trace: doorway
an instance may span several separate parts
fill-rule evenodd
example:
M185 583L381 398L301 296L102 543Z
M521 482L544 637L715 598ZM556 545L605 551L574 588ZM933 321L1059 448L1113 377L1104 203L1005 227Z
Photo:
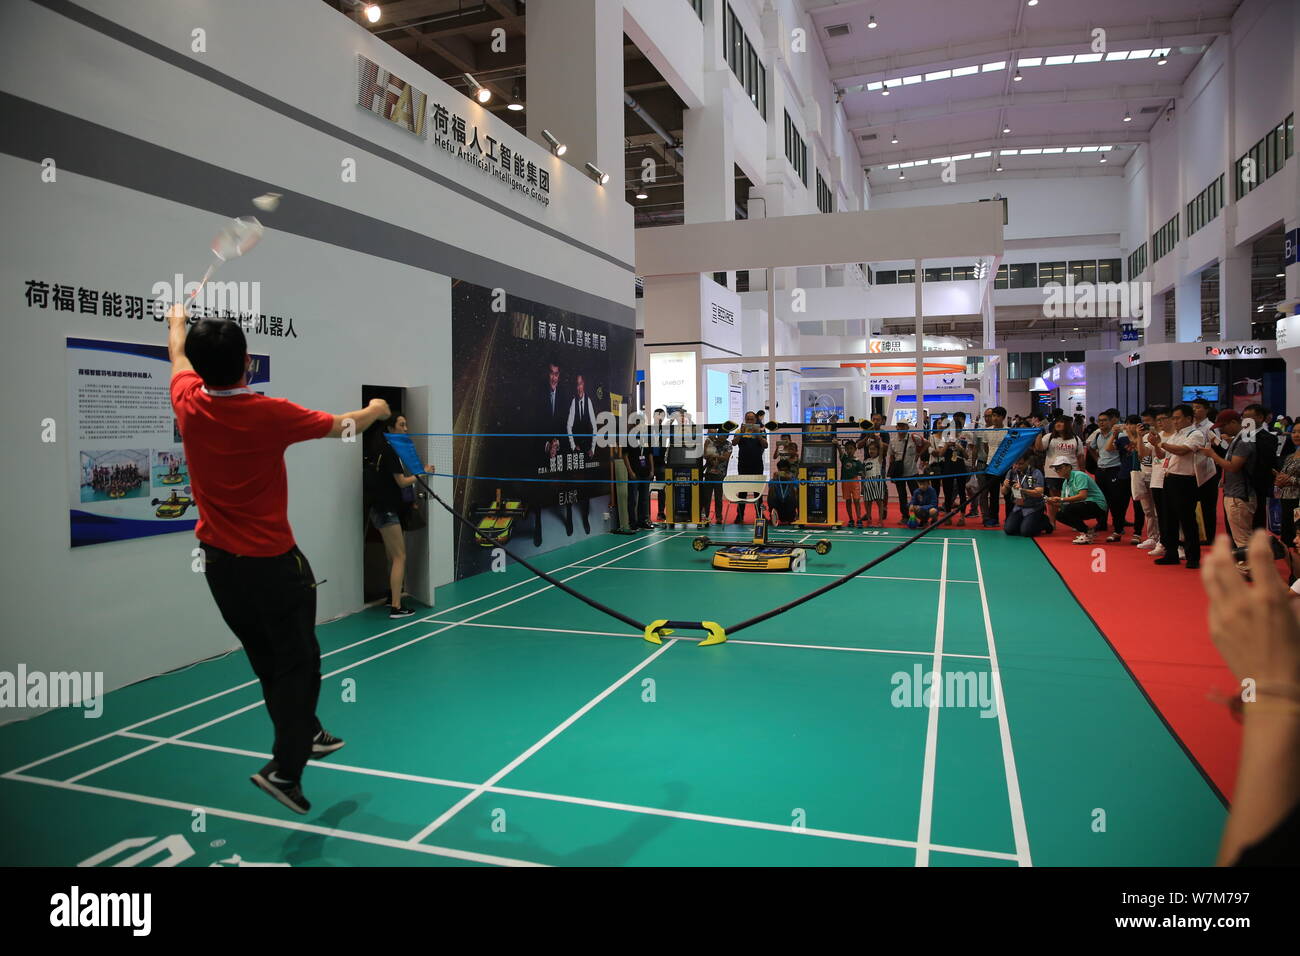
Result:
M429 402L430 390L428 386L412 387L377 385L363 385L361 397L363 409L373 398L381 398L388 403L394 419L398 416L406 417L409 432L418 437L414 439L422 461L428 461L427 437L429 429ZM363 599L366 604L387 601L389 591L388 560L382 537L369 519L364 502L360 510L363 529ZM430 574L429 549L429 528L404 531L406 566L404 593L425 606L432 606L434 597ZM361 436L358 467L364 467L364 459L384 442L382 435L385 423L377 423ZM411 490L423 498L423 491L418 483ZM425 514L432 520L427 499L423 501Z

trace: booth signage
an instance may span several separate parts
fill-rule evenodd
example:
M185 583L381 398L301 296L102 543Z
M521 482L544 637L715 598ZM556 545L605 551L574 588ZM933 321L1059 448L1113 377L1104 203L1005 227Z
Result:
M468 122L465 117L438 102L428 109L428 96L362 55L358 54L358 105L424 140L432 118L434 146L466 164L490 175L511 189L545 206L550 203L550 171L542 165L550 155L536 148L536 160L507 145Z

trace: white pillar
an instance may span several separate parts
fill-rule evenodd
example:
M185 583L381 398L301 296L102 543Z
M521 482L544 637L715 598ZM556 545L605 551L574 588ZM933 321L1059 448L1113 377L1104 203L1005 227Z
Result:
M707 222L732 221L735 217L735 194L733 116L734 98L727 82L728 74L720 70L704 74L706 105L683 111L684 189L684 222L688 224ZM727 272L727 286L735 289L734 272Z
M1229 245L1229 250L1219 263L1219 336L1221 341L1251 340L1253 313L1251 289L1252 258L1249 246L1233 248Z
M529 20L525 47L528 67L527 114L529 139L549 148L541 130L548 129L568 147L563 159L581 171L589 161L611 177L605 187L611 197L623 198L625 179L623 64L623 4L617 0L532 0L528 8Z
M924 404L924 369L923 348L924 326L923 289L923 259L914 259L915 342L914 347L915 354L916 422L918 428L924 427L922 416Z
M1201 334L1201 281L1199 273L1178 277L1175 288L1176 332L1175 342L1194 342Z
M1142 345L1148 345L1163 343L1168 341L1165 318L1167 298L1174 293L1170 290L1162 293L1152 293L1151 316L1145 316L1146 324L1142 331Z

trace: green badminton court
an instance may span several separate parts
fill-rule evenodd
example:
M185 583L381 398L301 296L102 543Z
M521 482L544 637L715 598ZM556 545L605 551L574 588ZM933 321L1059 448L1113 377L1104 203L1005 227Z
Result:
M320 717L348 746L308 768L304 781L312 813L295 816L258 791L247 779L269 756L271 728L242 651L112 692L98 721L66 709L0 728L0 805L8 834L0 862L11 865L692 865L942 866L1209 865L1226 809L1033 542L956 529L934 533L824 596L737 634L725 644L700 648L701 632L678 632L658 646L515 566L439 588L436 607L399 623L371 609L318 628L323 655ZM547 555L540 564L592 597L639 619L715 620L727 626L805 593L898 544L900 531L833 532L833 551L809 559L805 573L767 574L715 571L687 534L661 531L630 538L595 536Z

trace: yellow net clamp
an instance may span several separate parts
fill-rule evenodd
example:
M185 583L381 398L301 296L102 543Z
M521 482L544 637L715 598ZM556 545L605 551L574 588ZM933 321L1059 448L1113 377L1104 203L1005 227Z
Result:
M707 632L707 637L701 642L699 646L713 645L725 642L727 638L724 628L717 623L704 621L697 624L686 624L687 627L698 628ZM653 622L644 629L644 639L655 644L662 644L662 637L673 634L673 630L667 627L670 621L662 619ZM683 622L677 622L680 626Z
M671 635L673 631L665 627L667 619L654 621L644 629L644 639L649 642L655 644L662 644L662 636Z
M715 622L702 621L701 626L710 635L698 646L705 646L723 643L727 640L724 628Z

